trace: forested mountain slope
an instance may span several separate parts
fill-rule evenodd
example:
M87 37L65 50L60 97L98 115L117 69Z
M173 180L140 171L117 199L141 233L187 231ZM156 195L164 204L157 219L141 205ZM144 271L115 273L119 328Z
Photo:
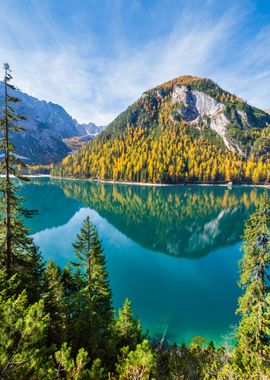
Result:
M140 98L117 117L97 139L88 143L79 151L63 160L62 165L53 169L53 173L58 175L91 178L134 181L178 183L185 181L235 181L260 182L269 180L270 172L270 115L263 111L249 105L243 100L223 90L211 80L188 76L183 76L146 91Z

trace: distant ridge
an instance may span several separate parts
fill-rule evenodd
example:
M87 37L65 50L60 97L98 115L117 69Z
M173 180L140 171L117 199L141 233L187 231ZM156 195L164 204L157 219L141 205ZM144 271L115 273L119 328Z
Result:
M57 104L38 99L20 91L15 90L15 95L22 101L15 105L16 111L28 119L21 123L26 132L12 135L12 140L16 147L18 155L24 157L25 163L42 164L48 164L60 161L72 151L71 147L62 140L66 139L68 140L74 136L81 137L85 135L89 135L88 140L96 136L101 129L93 123L89 123L89 125L81 125L68 114L63 107ZM0 110L2 110L4 98L4 86L0 80ZM77 147L80 147L84 141L83 137ZM95 133L91 136L91 130Z

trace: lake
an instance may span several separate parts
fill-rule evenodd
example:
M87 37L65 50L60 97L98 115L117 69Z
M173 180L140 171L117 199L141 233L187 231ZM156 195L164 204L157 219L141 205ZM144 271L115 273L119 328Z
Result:
M162 187L93 183L85 181L79 181L44 178L32 178L31 182L19 188L21 195L26 198L24 206L28 208L38 210L38 215L26 221L35 241L40 247L45 259L51 258L62 267L69 261L74 259L72 244L85 217L89 216L97 228L103 243L113 296L114 308L119 309L127 296L132 301L133 309L145 329L150 331L150 336L161 338L164 334L169 342L189 343L194 336L201 336L220 345L232 331L237 321L235 312L240 291L237 285L238 278L238 262L242 254L240 250L244 221L259 203L266 190L262 188L236 186L231 189L219 186L168 186Z

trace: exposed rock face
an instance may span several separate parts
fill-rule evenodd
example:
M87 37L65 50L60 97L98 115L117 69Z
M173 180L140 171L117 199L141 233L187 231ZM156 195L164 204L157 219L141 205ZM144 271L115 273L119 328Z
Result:
M90 129L95 130L95 134L89 138L94 138L99 131L98 127L93 122L88 125L81 125L68 114L63 107L57 104L40 100L20 91L12 91L12 94L22 100L15 105L16 112L24 116L28 119L19 123L25 128L25 132L15 134L11 137L13 142L16 147L16 153L20 156L24 158L26 163L43 164L49 164L53 162L58 162L72 151L69 145L62 140L69 139L75 136L82 137L86 135L90 135ZM2 109L4 99L3 82L0 82L0 110ZM83 141L88 140L82 138Z
M238 149L242 154L242 152L238 145L232 143L226 136L227 127L230 122L225 114L225 105L217 101L210 96L200 91L193 90L188 86L182 85L184 86L175 86L172 95L172 102L181 105L178 109L179 115L186 121L188 121L192 124L198 124L200 119L207 123L211 129L221 136L226 146L231 150ZM247 123L247 116L243 111L238 111L240 117L243 123Z
M246 113L240 110L238 110L238 115L240 116L242 124L244 125L248 125L248 118Z
M187 121L194 121L198 119L199 115L199 111L197 107L197 100L195 94L186 86L182 86L180 87L176 86L173 91L172 98L172 102L175 103L180 103L179 114Z

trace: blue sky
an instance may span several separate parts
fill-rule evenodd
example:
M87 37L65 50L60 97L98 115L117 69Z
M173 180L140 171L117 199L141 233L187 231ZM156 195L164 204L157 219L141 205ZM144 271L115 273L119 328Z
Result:
M15 84L22 90L36 97L60 104L75 118L81 122L93 121L100 125L108 123L147 89L180 75L189 74L212 78L224 88L242 97L252 104L262 108L270 108L270 0L184 0L5 0L0 0L0 61L7 61L12 66Z

